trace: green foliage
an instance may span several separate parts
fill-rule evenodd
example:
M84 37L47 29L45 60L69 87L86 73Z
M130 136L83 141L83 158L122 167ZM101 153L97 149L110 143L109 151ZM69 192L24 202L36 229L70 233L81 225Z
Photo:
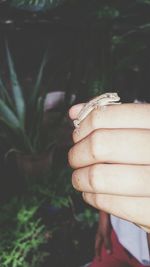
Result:
M80 213L75 215L76 220L79 222L80 222L82 228L87 227L93 227L94 225L98 220L99 215L98 214L95 210L89 207L87 207L83 210L84 211Z
M95 22L93 18L93 23L97 32L96 38L94 37L93 44L96 40L97 44L92 45L97 49L97 54L99 57L99 61L96 65L94 72L95 72L92 78L89 82L89 92L91 96L97 95L106 90L113 90L112 86L113 82L118 75L119 71L125 75L126 71L131 70L133 65L140 65L140 58L142 58L142 52L144 56L147 49L147 54L149 54L149 42L148 36L150 32L150 24L147 15L148 10L150 1L146 0L139 0L135 1L130 1L127 3L123 2L110 1L112 2L106 1L102 2L95 1L93 4L93 8L95 16ZM143 14L139 17L139 10L142 10ZM137 71L140 71L140 67L138 66Z
M106 5L104 6L100 9L97 11L97 18L102 19L106 18L107 19L113 19L119 17L120 13L119 10L114 7L111 7Z
M150 0L137 0L137 2L144 4L148 4L149 5L150 4Z
M63 0L20 0L22 1L18 0L11 0L11 5L16 7L18 8L25 9L31 11L43 11L49 9L54 8L61 4L61 3L65 1Z
M59 163L57 172L51 169L50 173L35 180L34 178L30 177L25 192L20 196L11 198L8 202L0 207L0 267L40 267L45 266L45 262L49 261L51 264L51 254L55 253L53 250L59 251L59 253L63 251L62 244L57 243L55 239L53 248L53 241L67 225L67 239L69 237L74 245L76 250L76 246L75 242L78 242L78 238L79 230L91 229L97 220L96 213L92 208L86 206L81 210L78 204L74 203L80 199L80 194L73 189L71 183L71 169L67 166L60 168ZM56 215L52 213L56 211Z
M9 203L0 208L0 234L1 238L0 243L0 267L28 267L26 266L34 267L41 266L41 264L48 255L48 253L42 250L42 246L47 242L46 235L46 228L42 223L41 218L37 216L37 212L39 205L38 201L34 198L27 199L23 198L21 199L16 197L12 199Z
M13 93L14 100L16 112L16 116L18 117L18 121L20 125L21 126L19 127L24 129L25 117L25 106L24 99L22 93L21 87L17 78L17 76L14 67L12 59L7 45L6 44L7 57L9 68L10 76L11 86Z
M63 168L59 166L59 162L57 165L58 170L54 172L53 168L49 170L49 173L45 174L46 175L39 178L39 179L34 182L32 182L31 178L29 181L28 187L31 195L36 195L40 202L44 202L48 200L51 204L53 206L57 208L62 208L64 207L69 208L71 204L71 196L74 191L73 187L72 186L70 176L71 178L72 169L67 166L63 167Z
M52 119L55 114L51 113L51 119L49 119L47 125L44 124L44 103L47 91L48 90L43 89L41 90L42 85L41 82L43 77L43 73L47 60L47 54L45 54L43 58L36 78L35 85L27 91L21 84L18 79L17 74L15 70L14 63L7 45L6 46L6 51L9 73L9 80L11 88L6 86L7 82L0 77L0 121L1 133L3 133L0 138L2 143L6 141L9 151L17 151L28 154L33 154L42 152L47 150L51 146L54 141L53 128L52 126L53 122L57 120L59 116L57 113L57 119L54 120Z

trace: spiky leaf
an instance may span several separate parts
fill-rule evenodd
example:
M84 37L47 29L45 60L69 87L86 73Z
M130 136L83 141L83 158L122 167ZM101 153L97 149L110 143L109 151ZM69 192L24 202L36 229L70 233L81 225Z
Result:
M0 99L0 119L4 121L4 123L6 123L9 127L13 129L17 129L21 128L20 125L20 123L18 119L8 106L4 103L4 101Z
M39 70L38 73L34 88L33 93L31 97L31 100L34 104L35 103L39 96L39 92L40 88L43 75L44 68L46 64L47 60L48 56L47 58L47 54L46 52L44 56Z
M44 11L51 8L56 8L56 7L64 2L64 0L11 0L11 4L16 7L18 8L27 10L35 12L38 11Z
M0 95L3 100L5 99L6 91L6 90L1 77L0 78Z
M13 106L13 104L11 99L4 84L2 79L0 75L0 96L5 102L6 100L6 104L7 102L12 108Z
M25 105L23 96L21 87L16 74L12 58L10 52L8 48L8 46L6 43L6 49L8 62L10 75L10 78L12 89L14 99L17 113L19 119L22 126L22 127L24 126L25 112Z

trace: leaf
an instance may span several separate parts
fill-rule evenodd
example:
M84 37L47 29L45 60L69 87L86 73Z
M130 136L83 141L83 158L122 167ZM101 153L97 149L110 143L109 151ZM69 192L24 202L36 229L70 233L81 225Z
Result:
M25 104L24 99L22 93L21 87L18 81L17 76L15 71L13 62L9 51L7 43L6 44L6 49L8 62L10 75L10 79L12 87L13 95L15 103L17 114L19 119L22 126L23 127L24 127L25 113Z
M35 103L37 98L38 98L40 88L43 75L44 68L47 62L47 51L44 56L39 70L38 73L34 88L33 93L31 99L32 102Z
M8 106L4 103L4 101L0 99L0 119L4 121L9 127L13 129L17 129L21 128L21 127L20 123L18 119Z
M11 107L13 107L13 104L11 99L7 91L7 89L6 89L2 79L0 75L0 95L3 100L4 100L9 104L10 104Z
M0 94L3 100L5 99L5 94L6 90L1 77L0 78Z
M137 2L144 4L146 4L150 5L150 0L137 0Z
M33 146L36 148L40 138L40 133L43 119L44 105L44 98L40 97L39 97L37 102L37 106L36 108L37 112L36 117L35 119L36 123L34 130L32 134L33 136L33 133L37 133L35 134L34 134L33 138L34 138L33 142Z
M23 1L17 0L11 0L11 5L15 6L17 8L23 9L33 12L44 11L51 8L56 8L56 7L64 2L64 0L21 0Z

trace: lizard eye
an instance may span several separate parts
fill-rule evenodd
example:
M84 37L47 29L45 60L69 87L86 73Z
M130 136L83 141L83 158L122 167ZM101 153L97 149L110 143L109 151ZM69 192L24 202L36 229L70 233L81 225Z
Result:
M105 97L110 97L112 96L108 93L106 93Z

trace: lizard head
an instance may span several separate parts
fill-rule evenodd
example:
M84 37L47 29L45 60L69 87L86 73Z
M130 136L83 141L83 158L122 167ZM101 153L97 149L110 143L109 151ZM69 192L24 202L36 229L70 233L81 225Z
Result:
M106 93L105 96L106 100L107 98L107 103L110 103L117 102L121 99L120 98L116 92L109 92L111 93Z

